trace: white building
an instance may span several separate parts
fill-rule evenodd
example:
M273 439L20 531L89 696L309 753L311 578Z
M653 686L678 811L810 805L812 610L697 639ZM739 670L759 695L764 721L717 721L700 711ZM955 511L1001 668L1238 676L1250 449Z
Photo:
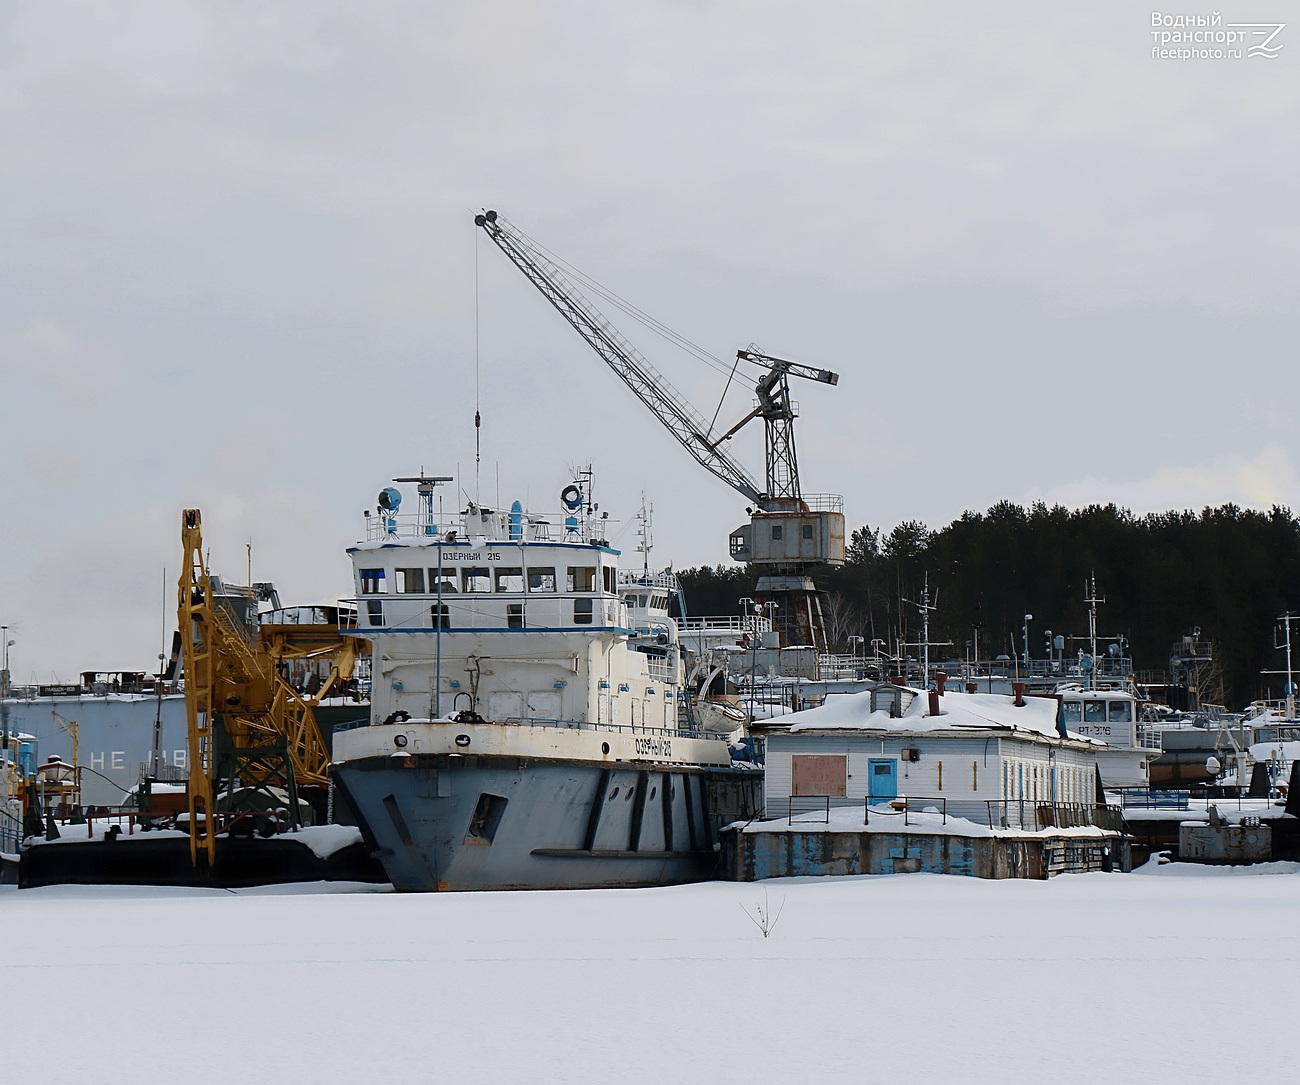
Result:
M1097 757L1105 744L1078 734L1059 732L1057 699L954 692L936 693L895 686L879 686L863 693L834 696L817 708L787 716L766 732L765 817L781 818L822 808L871 805L884 807L905 798L911 808L941 807L951 816L1018 826L1039 818L1042 804L1094 805L1096 798Z

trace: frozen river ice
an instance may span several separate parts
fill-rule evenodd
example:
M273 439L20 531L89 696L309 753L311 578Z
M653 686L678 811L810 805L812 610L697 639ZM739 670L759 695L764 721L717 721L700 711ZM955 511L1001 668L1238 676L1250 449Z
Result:
M132 1085L149 1083L524 1081L669 1082L1213 1082L1272 1079L1288 1063L1292 1000L1287 985L1300 963L1300 866L1272 864L1230 871L1174 866L1019 883L924 875L710 884L649 890L403 896L363 886L276 887L238 891L65 887L0 891L0 1004L4 1025L3 1079ZM779 919L766 940L752 919L764 899Z

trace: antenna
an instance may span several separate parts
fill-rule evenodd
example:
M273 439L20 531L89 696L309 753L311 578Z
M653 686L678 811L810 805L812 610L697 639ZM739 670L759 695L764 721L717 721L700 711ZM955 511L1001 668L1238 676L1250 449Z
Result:
M649 574L650 554L653 544L652 532L653 512L653 504L647 505L645 491L641 491L641 507L637 517L640 522L637 534L640 540L635 550L643 555L643 576L648 580Z
M903 601L915 606L921 611L923 627L923 639L920 646L923 650L923 667L922 684L923 688L928 687L929 659L929 649L931 645L928 631L929 613L937 610L937 590L934 603L931 604L928 587L928 571L923 581L923 590L920 602L904 599ZM947 644L952 642L942 642Z
M1097 596L1095 570L1090 574L1085 601L1089 607L1089 636L1090 654L1093 665L1087 672L1087 689L1094 688L1095 676L1097 664L1097 603L1105 603L1105 598Z

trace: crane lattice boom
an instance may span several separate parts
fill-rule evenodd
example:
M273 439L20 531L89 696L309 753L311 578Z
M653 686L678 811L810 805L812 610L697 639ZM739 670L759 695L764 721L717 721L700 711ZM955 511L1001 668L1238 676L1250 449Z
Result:
M710 427L688 401L645 359L573 285L554 263L548 259L519 231L492 210L476 216L475 221L569 323L661 421L697 462L752 502L762 505L767 498L758 482L720 445L725 438L710 439Z

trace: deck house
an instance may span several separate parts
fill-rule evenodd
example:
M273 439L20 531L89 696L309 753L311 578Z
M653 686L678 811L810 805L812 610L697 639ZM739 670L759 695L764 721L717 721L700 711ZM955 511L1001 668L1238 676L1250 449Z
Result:
M947 815L993 826L1038 829L1052 807L1090 808L1096 799L1097 757L1104 744L1059 726L1057 699L946 690L925 691L887 684L856 694L833 696L817 708L782 717L766 730L765 818L784 818L821 809L887 807L904 799L913 807L940 807Z

